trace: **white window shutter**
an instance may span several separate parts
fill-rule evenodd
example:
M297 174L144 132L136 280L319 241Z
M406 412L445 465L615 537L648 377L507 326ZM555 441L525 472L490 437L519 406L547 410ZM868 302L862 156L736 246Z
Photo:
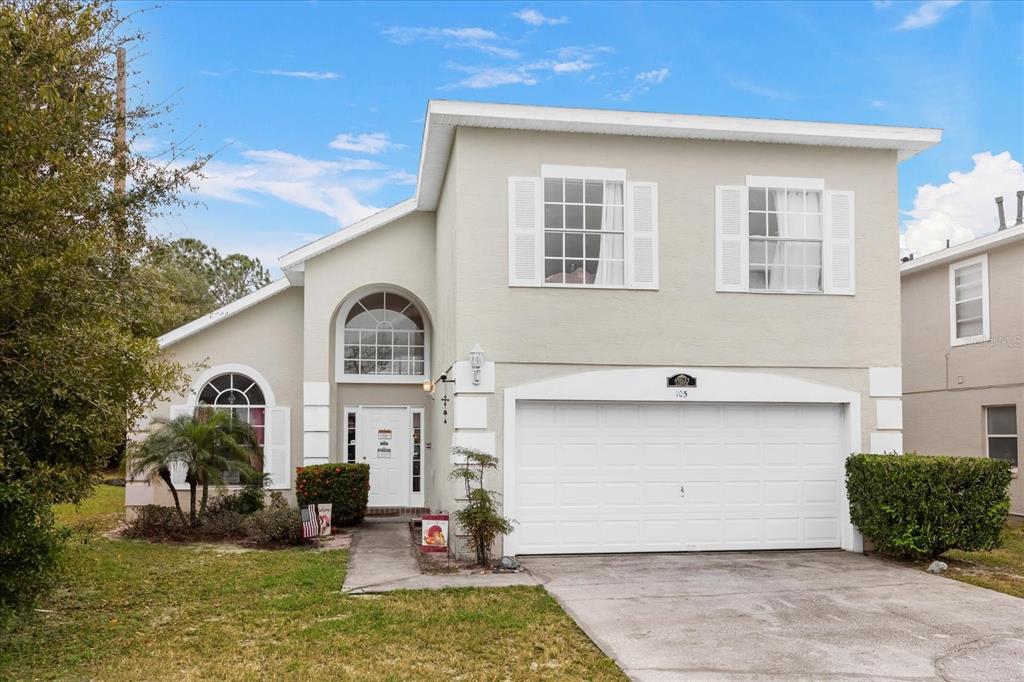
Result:
M508 250L509 286L540 286L542 280L543 264L543 201L541 177L510 177L508 181L508 220L509 242Z
M827 191L826 196L826 209L824 254L825 262L824 285L825 293L851 295L855 293L855 224L854 193L849 191Z
M176 463L170 467L171 480L175 488L180 489L187 489L186 476L186 468L184 464ZM169 413L170 419L173 420L183 416L192 415L194 407L184 405L171 405Z
M264 472L270 476L267 486L271 489L289 489L291 484L290 443L290 409L286 407L266 408L266 423L264 448Z
M648 182L629 182L627 186L627 271L627 287L633 289L658 289L659 265L658 242L658 205L657 184Z
M748 239L747 190L746 186L717 186L715 206L716 250L716 291L747 291L749 278L748 265L749 244Z

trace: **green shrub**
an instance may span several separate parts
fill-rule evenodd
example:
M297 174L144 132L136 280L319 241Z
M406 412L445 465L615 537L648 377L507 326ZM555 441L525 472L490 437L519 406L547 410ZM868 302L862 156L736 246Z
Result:
M318 503L332 503L332 525L342 526L361 522L366 515L369 489L369 464L324 464L298 468L296 485L297 499L300 506Z
M251 543L262 546L273 545L299 545L307 541L302 536L301 515L297 508L289 506L280 493L274 492L271 496L271 503L264 508L250 515L244 517L246 536Z
M251 514L265 507L265 484L270 475L263 474L255 474L252 478L246 482L241 489L233 493L220 495L209 504L208 509L209 513L217 513L223 511L231 511L241 514Z
M126 523L123 533L124 537L147 539L184 540L190 538L188 524L174 507L158 505L146 505L135 508L133 515Z
M856 454L846 460L846 481L852 521L863 534L871 538L880 552L901 558L932 559L951 549L971 551L992 549L997 546L1010 506L1007 488L1011 480L1011 471L1008 462L996 459L940 456Z
M0 625L4 624L17 610L30 604L38 594L48 587L57 568L66 533L54 526L52 508L41 492L19 482L1 482L0 487Z
M209 512L201 517L199 526L194 529L193 535L196 539L209 540L233 540L245 537L247 516L230 509L225 509L215 512Z

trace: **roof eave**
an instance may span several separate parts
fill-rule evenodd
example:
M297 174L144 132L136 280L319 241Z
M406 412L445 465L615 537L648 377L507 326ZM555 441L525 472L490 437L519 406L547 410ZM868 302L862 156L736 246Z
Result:
M262 302L288 289L292 286L289 280L285 278L281 278L255 291L188 323L157 337L157 342L160 349L164 349L196 334Z
M1024 240L1024 225L1019 225L988 234L970 241L966 242L902 263L900 269L901 276L924 270L936 266L962 260L999 247Z

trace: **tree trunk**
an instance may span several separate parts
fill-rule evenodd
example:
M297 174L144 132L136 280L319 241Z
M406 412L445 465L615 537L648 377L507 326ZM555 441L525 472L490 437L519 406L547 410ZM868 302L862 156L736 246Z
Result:
M197 485L194 479L189 481L190 489L190 525L194 527L196 524L196 499Z
M208 480L205 478L203 478L202 483L202 493L200 509L200 517L206 512L208 497Z
M174 500L175 506L179 516L183 522L186 520L180 504L180 500L176 489L173 483L169 468L164 467L159 470L159 476L165 483L169 489Z

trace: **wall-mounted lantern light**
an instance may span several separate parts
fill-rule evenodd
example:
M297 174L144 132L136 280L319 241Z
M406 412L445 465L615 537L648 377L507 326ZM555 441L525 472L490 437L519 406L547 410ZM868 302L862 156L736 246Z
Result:
M455 380L447 377L447 374L442 374L437 380L433 381L428 380L423 382L422 386L425 392L432 395L439 384L444 388L444 392L441 398L443 409L443 414L444 423L447 424L447 406L450 400L447 394L447 388L446 384L451 383L455 383Z

